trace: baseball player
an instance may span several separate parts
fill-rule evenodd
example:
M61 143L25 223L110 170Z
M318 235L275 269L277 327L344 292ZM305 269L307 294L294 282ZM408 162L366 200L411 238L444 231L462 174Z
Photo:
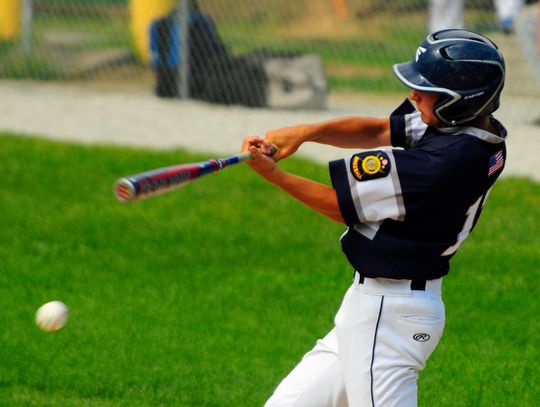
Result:
M265 139L254 136L244 139L243 149L252 152L250 166L261 176L316 211L347 226L341 238L341 248L354 270L354 279L335 318L335 327L309 351L277 388L265 406L327 407L332 406L390 406L409 407L417 405L417 377L441 338L445 321L445 312L441 294L442 279L449 271L449 261L476 224L491 188L503 169L506 157L506 129L491 115L498 107L505 76L504 60L496 45L485 36L465 30L452 29L432 33L421 43L411 61L394 65L393 72L400 81L411 89L410 98L416 105L407 100L387 118L347 117L314 124L300 125L267 132ZM294 153L302 143L309 141L362 150L348 158L329 162L332 187L283 171L275 162ZM264 155L256 148L274 144L278 149L274 159Z

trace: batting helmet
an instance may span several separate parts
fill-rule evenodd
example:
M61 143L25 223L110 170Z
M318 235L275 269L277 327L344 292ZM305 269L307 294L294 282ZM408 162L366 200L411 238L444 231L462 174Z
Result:
M460 29L450 29L431 33L418 48L412 61L394 65L393 72L402 83L415 90L441 93L442 97L437 102L434 107L434 113L444 124L454 126L467 122L481 116L487 116L496 110L499 106L499 98L504 84L505 74L505 66L504 59L498 48L492 41L480 34Z

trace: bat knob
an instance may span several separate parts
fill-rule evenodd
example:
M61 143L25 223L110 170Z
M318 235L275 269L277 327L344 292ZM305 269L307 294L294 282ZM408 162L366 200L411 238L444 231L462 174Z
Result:
M115 185L115 194L118 200L122 202L127 202L135 200L136 194L135 188L133 184L127 178L122 178L117 181Z
M274 144L270 143L265 143L260 148L262 153L270 157L272 157L276 154L277 150L277 148Z

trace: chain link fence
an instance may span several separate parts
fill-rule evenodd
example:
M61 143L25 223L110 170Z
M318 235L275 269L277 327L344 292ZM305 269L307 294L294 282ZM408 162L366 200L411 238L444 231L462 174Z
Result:
M458 15L464 27L487 35L500 45L507 59L508 77L506 93L536 101L528 104L532 115L538 115L540 92L540 45L535 44L540 16L537 1L522 1L511 22L503 22L496 6L502 0L441 1L437 0L200 0L196 2L185 0L3 0L3 9L0 13L0 78L80 82L95 85L115 87L127 86L150 90L161 96L187 96L223 103L238 103L254 106L268 105L268 90L276 74L283 92L295 94L295 86L309 87L314 102L306 107L322 106L323 93L382 93L403 92L404 88L391 74L391 64L410 59L418 44L428 32L436 3L447 3L446 7L463 7ZM298 97L290 106L306 101L296 91ZM190 36L185 28L181 21L190 21ZM270 67L268 61L281 62ZM450 8L443 15L450 16Z

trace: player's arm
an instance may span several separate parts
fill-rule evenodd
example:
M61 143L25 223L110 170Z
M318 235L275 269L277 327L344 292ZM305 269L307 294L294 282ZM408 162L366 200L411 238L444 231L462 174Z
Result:
M257 173L269 182L275 185L293 197L312 209L333 220L340 223L345 223L340 211L336 191L332 188L326 185L284 171L277 166L274 160L266 155L262 154L258 147L262 144L263 140L257 137L245 138L242 150L251 152L252 160L247 162Z
M345 148L351 148L368 149L377 147L390 145L390 120L387 118L383 119L377 118L354 116L349 116L311 124L304 124L267 131L265 140L273 144L277 147L278 152L274 158L277 161L295 153L300 146L305 142L315 142Z

